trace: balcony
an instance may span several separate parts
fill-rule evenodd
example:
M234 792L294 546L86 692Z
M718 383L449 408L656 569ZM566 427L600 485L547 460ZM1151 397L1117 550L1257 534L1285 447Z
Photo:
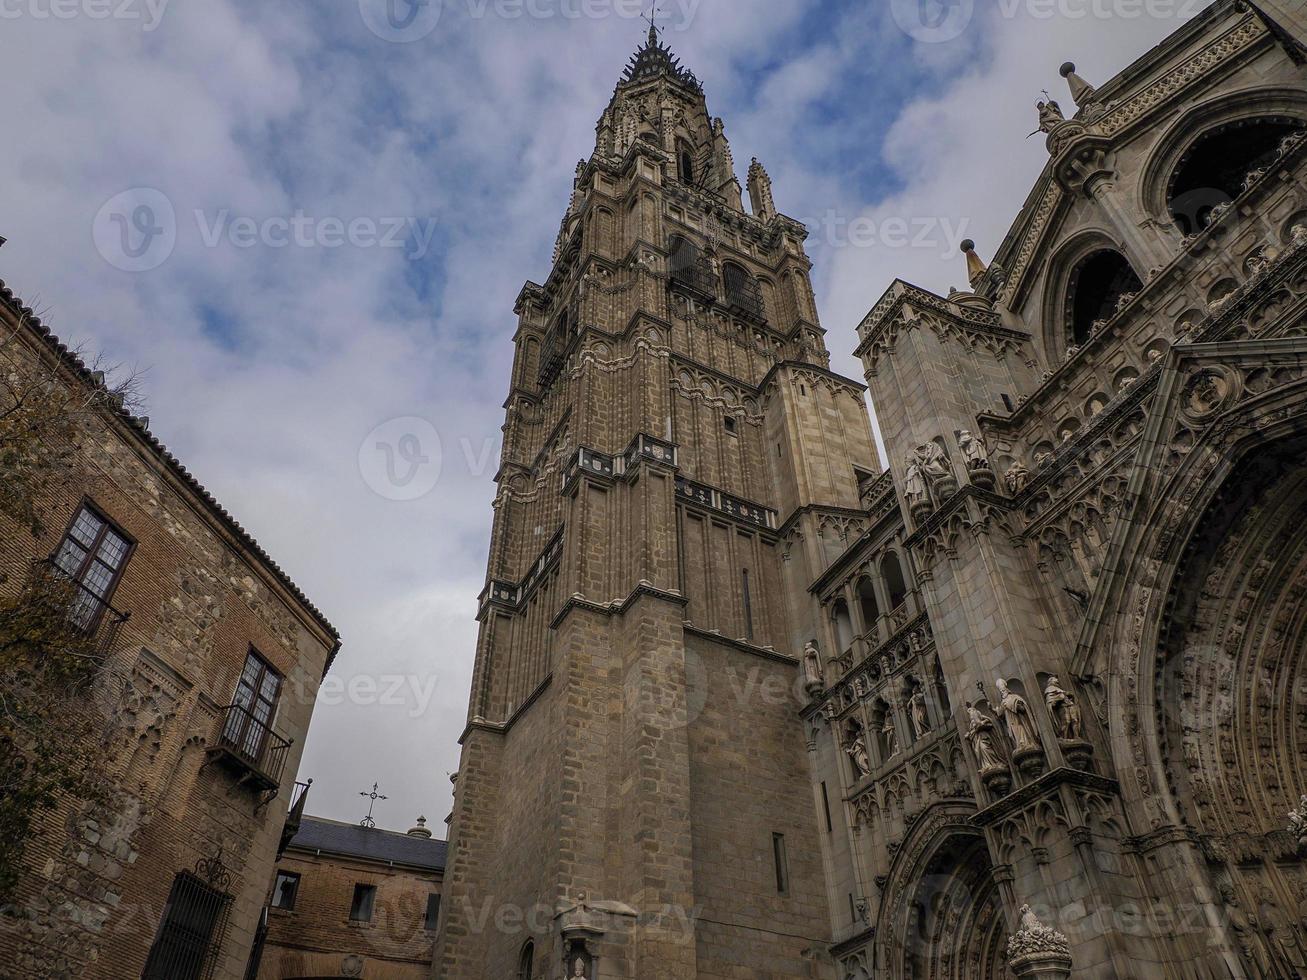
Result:
M715 301L717 294L717 278L711 263L696 251L685 247L681 252L674 254L670 263L669 276L671 287L687 291L708 302Z
M729 311L738 316L763 324L766 320L762 291L759 282L751 276L742 275L727 277L727 307Z
M122 628L130 618L130 614L119 611L84 585L71 578L49 559L33 562L28 584L29 593L53 598L66 608L70 625L76 632L85 636L96 657L104 660L112 651Z
M268 793L274 796L279 788L291 742L273 732L269 721L259 718L246 706L235 704L222 708L224 716L215 744L207 750L210 761L217 761L239 774L240 785L248 785L259 793Z

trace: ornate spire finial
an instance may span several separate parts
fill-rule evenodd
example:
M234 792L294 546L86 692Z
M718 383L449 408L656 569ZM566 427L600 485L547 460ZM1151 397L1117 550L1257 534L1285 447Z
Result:
M658 29L656 25L656 17L658 13L658 7L657 0L654 1L649 12L644 19L647 19L649 23L648 46L653 47L658 46Z
M968 272L969 281L973 288L977 287L982 279L988 271L986 266L975 250L975 241L968 239L961 243L961 249L967 258Z
M1077 74L1076 65L1071 62L1067 62L1060 68L1060 74L1067 79L1073 98L1077 106L1081 108L1093 100L1096 89Z

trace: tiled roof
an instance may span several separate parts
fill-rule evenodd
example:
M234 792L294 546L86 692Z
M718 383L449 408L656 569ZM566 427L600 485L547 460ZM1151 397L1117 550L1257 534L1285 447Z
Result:
M339 649L340 634L259 544L187 469L149 430L146 421L121 408L114 410L111 405L108 410L115 411L121 421L138 434L149 448L162 460L173 473L207 505L211 513L256 556L259 560L336 641ZM4 281L0 279L0 299L18 319L32 329L72 372L88 385L97 386L101 383L76 353L63 344L30 308L24 305ZM333 650L327 665L328 670L337 650Z
M392 831L365 828L361 826L305 815L298 832L289 846L292 850L315 851L385 863L393 863L444 873L447 849L446 841L413 836Z

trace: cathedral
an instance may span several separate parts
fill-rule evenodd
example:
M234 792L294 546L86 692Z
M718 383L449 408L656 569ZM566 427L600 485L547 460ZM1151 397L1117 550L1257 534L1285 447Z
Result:
M1004 240L991 250L962 242L970 288L944 297L896 280L856 328L863 381L834 373L814 300L803 226L778 211L767 170L754 159L742 188L723 121L710 115L701 83L655 34L631 60L599 122L594 153L579 165L547 280L522 288L474 676L455 794L434 971L442 980L739 980L744 977L843 980L1291 980L1307 976L1307 27L1299 3L1218 0L1142 59L1098 86L1065 64L1069 96L1037 106L1049 161ZM874 402L890 468L881 467L866 398Z

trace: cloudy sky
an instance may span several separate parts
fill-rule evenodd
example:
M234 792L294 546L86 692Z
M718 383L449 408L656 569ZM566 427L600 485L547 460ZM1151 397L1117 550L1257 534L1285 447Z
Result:
M543 281L576 162L592 152L595 124L627 59L646 34L636 0L332 0L0 0L0 68L9 134L0 164L0 275L65 337L144 370L153 429L277 559L344 634L345 645L313 723L301 776L315 777L312 811L350 821L364 814L358 792L381 782L380 825L404 830L420 812L437 824L447 814L471 670L514 322L512 304L524 280ZM966 278L957 242L969 236L990 256L1046 159L1033 105L1045 88L1070 106L1057 66L1073 59L1089 81L1103 82L1204 7L1198 0L663 0L665 38L705 83L711 112L724 118L739 166L758 156L772 173L780 209L811 224L817 293L837 369L858 377L852 351L856 323L896 275L942 291Z

